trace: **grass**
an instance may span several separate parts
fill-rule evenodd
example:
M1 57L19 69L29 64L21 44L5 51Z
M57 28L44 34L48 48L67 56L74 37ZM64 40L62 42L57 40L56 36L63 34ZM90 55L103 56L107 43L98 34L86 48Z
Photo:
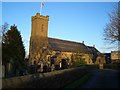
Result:
M86 82L91 76L91 75L92 74L88 73L81 78L75 81L68 85L63 89L65 89L69 88L74 89L80 86Z

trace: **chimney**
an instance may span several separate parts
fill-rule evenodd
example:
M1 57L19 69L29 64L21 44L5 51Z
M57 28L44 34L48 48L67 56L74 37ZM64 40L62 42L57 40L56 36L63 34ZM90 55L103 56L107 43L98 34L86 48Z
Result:
M92 46L95 48L95 45Z

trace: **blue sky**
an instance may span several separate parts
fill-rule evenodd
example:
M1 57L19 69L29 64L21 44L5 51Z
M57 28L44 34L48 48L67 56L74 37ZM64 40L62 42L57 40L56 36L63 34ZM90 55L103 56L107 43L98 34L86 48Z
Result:
M111 50L104 49L109 45L106 45L103 40L103 30L105 26L109 21L108 13L110 13L113 9L116 3L114 2L46 2L45 1L44 6L42 9L42 15L49 15L50 19L49 17L48 35L49 37L56 38L73 41L80 42L84 41L86 45L91 46L95 45L95 46L99 51L104 52L110 52ZM40 12L40 2L3 2L2 5L2 23L3 25L5 21L6 22L10 25L16 24L16 27L17 25L19 31L20 31L23 38L24 43L27 53L29 50L29 40L31 33L31 16L37 15L35 14L38 12Z

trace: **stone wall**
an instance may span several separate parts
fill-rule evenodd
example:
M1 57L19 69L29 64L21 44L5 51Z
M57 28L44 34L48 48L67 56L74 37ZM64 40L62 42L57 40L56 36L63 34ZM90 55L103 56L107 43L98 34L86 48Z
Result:
M115 69L119 71L120 71L120 62L111 64L106 64L105 63L104 68L109 69Z
M95 69L99 68L97 67L99 66L91 65L89 66L84 66L76 68L67 69L55 71L46 73L42 73L30 75L23 76L17 77L12 78L3 80L2 82L3 88L61 88L75 80L76 80L84 75L89 71Z

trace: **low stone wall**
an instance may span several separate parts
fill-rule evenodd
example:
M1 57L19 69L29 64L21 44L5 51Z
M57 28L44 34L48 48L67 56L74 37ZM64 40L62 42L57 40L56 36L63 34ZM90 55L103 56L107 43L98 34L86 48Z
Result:
M110 64L106 64L105 63L104 68L109 69L115 69L120 71L120 62L118 63Z
M85 66L74 68L61 70L45 73L41 73L29 75L17 77L10 78L8 79L4 79L2 82L2 87L5 88L61 88L75 80L82 77L84 75L89 71L94 69L98 69L98 66L94 65L90 65L92 66Z

